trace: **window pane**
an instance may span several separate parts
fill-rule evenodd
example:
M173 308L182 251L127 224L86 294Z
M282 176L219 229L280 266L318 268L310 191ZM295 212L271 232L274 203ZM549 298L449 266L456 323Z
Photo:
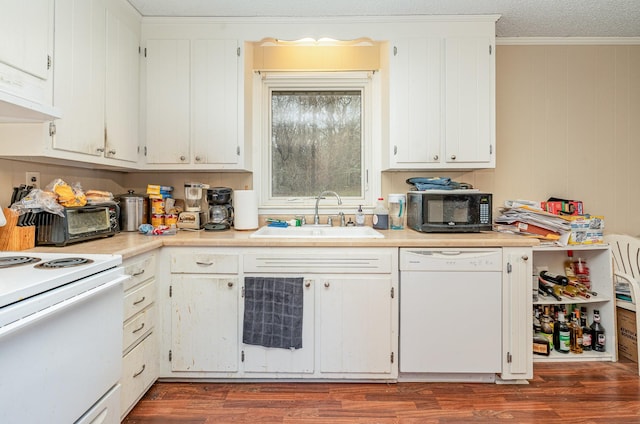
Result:
M273 91L271 99L272 116L271 127L271 135L272 197L314 196L324 190L334 190L342 196L362 197L362 145L361 98L361 91L307 91Z

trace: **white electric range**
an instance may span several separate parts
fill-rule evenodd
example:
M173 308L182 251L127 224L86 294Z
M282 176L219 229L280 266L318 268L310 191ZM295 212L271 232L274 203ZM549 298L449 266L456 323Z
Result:
M0 397L4 406L0 409L0 422L38 423L43 422L78 423L90 422L97 416L107 417L105 423L119 423L119 382L121 374L123 283L129 277L124 275L121 256L115 255L20 252L0 252L0 348L4 353L0 362Z

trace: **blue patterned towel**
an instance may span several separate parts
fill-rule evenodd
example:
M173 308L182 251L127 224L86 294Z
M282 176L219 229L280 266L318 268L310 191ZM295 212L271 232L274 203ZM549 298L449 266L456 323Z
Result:
M303 278L267 277L245 277L243 336L243 343L262 346L289 349L297 349L302 348L303 288Z

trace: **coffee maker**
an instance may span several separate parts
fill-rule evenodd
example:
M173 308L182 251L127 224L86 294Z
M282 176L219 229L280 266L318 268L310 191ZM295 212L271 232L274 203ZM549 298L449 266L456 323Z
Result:
M202 229L207 222L207 211L202 211L202 198L203 190L208 189L209 185L193 182L191 183L185 183L184 187L185 203L185 210L179 214L178 218L177 227L183 229Z
M209 224L206 229L215 230L222 230L229 229L233 224L232 189L227 187L213 187L207 189L208 216Z

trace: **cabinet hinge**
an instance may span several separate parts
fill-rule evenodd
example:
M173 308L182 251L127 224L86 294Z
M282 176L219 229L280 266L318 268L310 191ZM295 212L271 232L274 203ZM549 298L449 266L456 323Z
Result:
M489 147L489 151L490 155L493 154L493 149L491 144Z
M50 122L49 125L49 134L50 136L54 136L56 133L56 126L54 122Z
M396 155L397 155L397 149L398 151L397 145L394 145L394 147L393 154Z
M168 357L170 363L172 360L172 350L169 350L169 354Z
M145 145L144 150L144 155L146 158L147 154L147 148Z
M237 47L237 56L240 57L241 55L241 48L239 47Z
M393 49L393 55L396 56L397 56L398 50L397 46L394 46Z
M391 298L394 299L395 297L395 289L393 286L391 289Z
M243 351L241 351L241 362L244 362L245 358L245 352Z
M104 143L106 144L108 137L107 131L107 127L105 125L104 130Z
M142 49L141 46L138 46L138 54L140 55L142 53Z
M511 273L512 271L512 266L510 262L508 262L507 265L507 273Z
M144 56L146 59L147 55L147 49L145 46L144 51Z
M510 352L507 352L507 363L512 363L512 356Z
M240 146L237 146L237 155L240 156L241 151Z
M394 352L391 352L390 359L390 361L393 365L394 361Z
M52 61L51 56L49 55L47 55L47 70L51 69Z
M169 286L169 297L172 297L172 286Z
M244 298L245 296L245 288L243 285L241 292L241 297Z
M490 43L489 48L489 53L491 56L492 52L492 46Z

